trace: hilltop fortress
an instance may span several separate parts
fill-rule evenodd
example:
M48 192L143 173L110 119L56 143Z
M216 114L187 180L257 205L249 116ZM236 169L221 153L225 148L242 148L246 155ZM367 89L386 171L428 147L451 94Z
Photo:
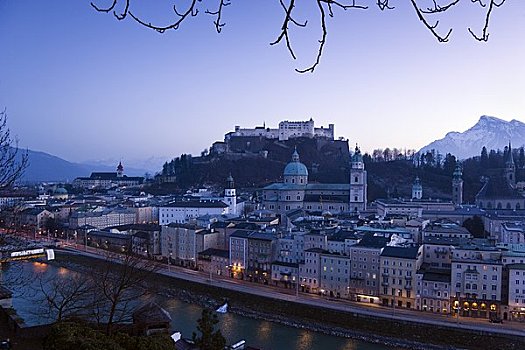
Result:
M265 125L256 127L252 129L243 129L239 126L235 126L235 131L227 133L225 136L225 141L233 137L245 136L252 137L263 137L269 139L277 139L280 141L289 140L289 139L301 137L334 139L334 124L329 124L328 128L324 128L323 126L316 128L314 124L314 120L312 118L307 121L281 121L277 129L267 128Z
M265 125L252 128L242 128L237 125L234 130L225 134L224 141L214 142L209 153L221 154L226 153L236 153L231 146L234 143L239 140L260 139L275 141L286 141L298 138L306 138L330 141L334 141L334 124L329 124L328 128L322 127L316 127L313 119L306 121L290 121L286 120L279 123L278 128L270 128Z

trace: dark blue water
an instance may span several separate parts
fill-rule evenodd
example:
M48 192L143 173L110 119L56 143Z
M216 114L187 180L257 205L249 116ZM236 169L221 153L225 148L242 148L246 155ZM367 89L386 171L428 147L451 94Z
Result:
M258 320L229 313L218 315L220 321L219 326L228 343L233 343L244 338L250 346L266 350L279 349L294 350L292 349L305 350L315 349L326 350L384 350L393 348L385 346L358 341L295 328L262 320ZM38 293L40 279L35 277L36 275L58 278L62 275L76 273L64 268L36 262L18 262L3 266L2 279L16 283L12 288L13 294L13 306L28 325L45 324L49 319L41 306L42 298ZM190 338L195 329L196 321L200 317L202 309L196 305L186 303L176 299L157 297L156 301L164 307L172 317L171 330L181 332L183 337Z

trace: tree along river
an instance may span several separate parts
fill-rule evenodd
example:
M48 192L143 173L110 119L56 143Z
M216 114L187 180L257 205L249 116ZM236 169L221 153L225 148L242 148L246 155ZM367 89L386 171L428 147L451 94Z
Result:
M230 313L218 314L220 330L230 344L242 339L246 340L248 345L265 350L276 349L295 349L308 350L312 349L333 350L385 350L394 348L384 345L376 344L345 338L327 335L320 333L283 325L263 320L254 319ZM44 275L46 279L55 278L72 273L77 273L65 268L38 262L18 262L2 265L2 280L8 284L13 293L13 307L28 326L48 323L47 314L38 308L43 304L42 293L38 293L41 279L34 277L38 275ZM198 306L175 299L159 296L156 301L169 312L172 318L171 327L172 331L180 331L183 337L190 338L192 333L196 330L196 321L200 317L202 308Z

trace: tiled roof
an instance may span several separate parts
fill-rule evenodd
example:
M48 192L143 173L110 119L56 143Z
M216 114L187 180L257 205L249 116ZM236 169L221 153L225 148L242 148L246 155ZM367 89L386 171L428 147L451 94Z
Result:
M402 247L388 246L383 249L381 256L386 257L390 257L408 259L416 259L418 255L419 251L419 247Z

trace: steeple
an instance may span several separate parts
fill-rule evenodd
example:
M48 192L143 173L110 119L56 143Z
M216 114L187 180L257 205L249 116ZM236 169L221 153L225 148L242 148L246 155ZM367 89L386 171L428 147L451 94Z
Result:
M463 201L463 188L462 169L461 164L457 161L456 166L456 167L453 173L452 186L452 202L456 205L461 205Z
M350 159L351 163L350 172L350 186L349 207L349 211L358 212L366 210L367 200L367 174L365 169L362 155L360 150L357 144L356 145L354 152Z
M504 174L505 172L505 177L507 181L511 187L514 187L516 182L515 175L515 165L512 152L511 144L510 140L509 142L508 149L505 162L505 167Z
M421 199L423 190L420 179L417 175L412 186L412 199Z
M292 162L299 162L300 160L299 155L297 151L297 147L295 145L294 151L292 155Z
M236 193L234 182L234 180L231 174L232 173L230 173L226 180L227 184L226 188L224 190L224 200L222 201L228 205L228 209L229 213L235 215L239 215L238 211Z
M227 178L227 188L229 189L233 189L235 188L234 181L233 176L232 178L231 172Z
M508 150L505 164L508 166L512 164L514 167L514 161L512 152L511 143L509 140Z
M120 160L119 163L116 170L117 170L117 177L122 177L123 175L123 171L124 169L122 164Z
M364 169L363 158L361 154L361 152L356 142L356 146L354 152L354 153L351 158L351 168L356 169Z

